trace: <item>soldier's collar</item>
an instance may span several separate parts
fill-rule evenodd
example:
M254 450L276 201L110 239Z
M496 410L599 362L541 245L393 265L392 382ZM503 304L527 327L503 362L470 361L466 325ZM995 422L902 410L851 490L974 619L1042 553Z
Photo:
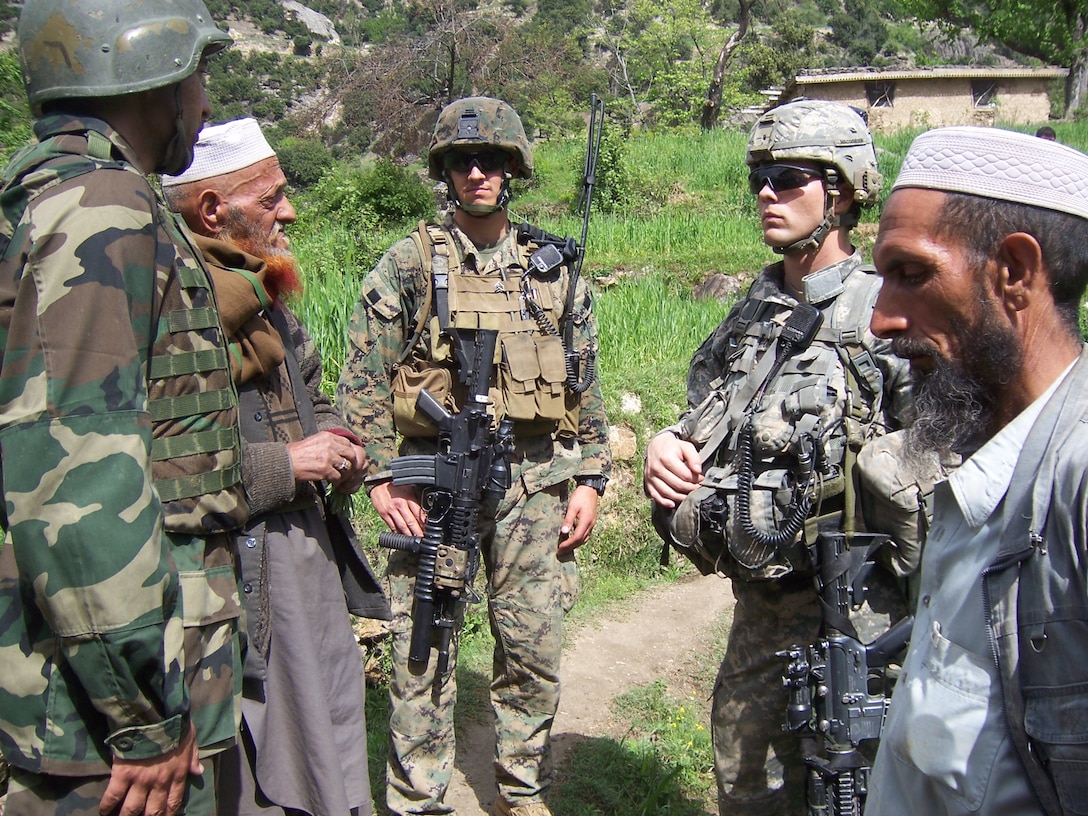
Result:
M819 305L836 297L844 291L844 280L857 266L859 260L857 250L853 255L829 266L805 276L802 280L802 301L815 305Z

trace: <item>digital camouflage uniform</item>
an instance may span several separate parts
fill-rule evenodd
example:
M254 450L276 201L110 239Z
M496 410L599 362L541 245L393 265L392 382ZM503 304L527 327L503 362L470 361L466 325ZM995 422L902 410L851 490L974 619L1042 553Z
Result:
M688 411L671 430L678 438L694 443L704 456L703 481L663 522L655 509L659 530L676 542L699 541L697 532L714 526L697 512L705 499L726 496L725 551L715 550L709 568L731 578L736 604L727 647L713 691L712 724L719 806L722 816L806 814L801 739L783 730L789 699L782 678L788 662L775 654L790 646L814 644L820 635L823 616L808 545L815 542L817 530L865 529L852 483L855 457L864 444L897 427L908 402L909 368L868 330L881 281L856 253L806 276L797 297L786 290L784 263L769 265L694 355L688 372ZM746 160L750 167L801 162L822 168L825 194L824 218L810 234L774 251L782 253L805 252L820 246L833 230L856 224L860 206L874 203L881 181L869 131L855 111L830 102L800 101L767 112L751 131ZM906 614L905 599L893 575L878 568L868 582L868 603L851 617L864 643ZM823 321L810 345L785 355L776 374L775 364L783 325L800 301L818 307ZM784 530L796 504L795 484L807 484L810 472L821 475L813 484L814 503L792 535ZM751 535L742 518L740 497L750 496L750 523L765 536ZM853 193L855 205L845 210L836 207L838 196ZM751 491L741 488L745 478L751 478Z
M558 706L563 613L571 607L578 587L574 553L558 558L556 552L572 476L608 474L610 467L606 417L598 382L581 394L577 432L555 432L556 423L515 424L515 449L512 456L512 485L500 505L496 520L485 528L481 547L488 581L487 592L492 632L496 640L491 698L496 720L496 771L500 796L515 806L540 800L546 780L550 728ZM410 237L394 245L365 280L349 329L350 349L338 389L338 405L352 428L364 439L369 461L369 483L387 476L390 461L399 454L434 453L434 438L407 437L398 445L392 410L394 369L416 327L419 310L430 288L420 243ZM393 551L385 580L393 612L391 741L387 798L392 813L448 813L451 809L441 803L454 765L455 643L439 696L434 689L435 656L421 676L407 670L416 556ZM500 242L493 256L480 266L480 254L448 215L440 222L452 253L462 260L464 277L505 281L515 315L519 307L518 290L527 272L524 247L517 246L514 229ZM596 329L585 281L577 280L574 345L579 349L596 348ZM569 277L565 266L553 281L527 278L539 299L564 304ZM415 349L431 349L432 327L427 325ZM532 320L522 320L522 331L539 332Z
M803 773L798 736L782 731L788 699L781 681L786 662L775 653L792 645L816 642L823 616L810 569L804 569L804 551L794 554L800 565L777 558L761 570L748 572L735 562L723 563L737 601L726 653L715 684L712 717L721 814L804 814ZM839 294L815 304L823 311L825 328L808 349L787 362L754 420L759 474L780 466L791 436L808 418L819 417L825 427L835 427L855 398L850 394L845 367L836 348L840 331L861 330L853 354L865 354L876 390L874 395L864 385L854 391L879 408L866 429L858 426L852 432L870 436L883 432L904 409L910 375L904 362L890 354L888 343L871 336L866 326L881 282L857 254L816 274L843 283ZM783 323L798 301L782 290L782 265L777 263L762 271L747 295L696 352L689 367L688 400L695 407L714 390L730 405L732 392L750 385L754 371L777 337ZM874 585L867 612L854 621L865 642L907 613L889 573L883 593ZM700 443L703 430L695 425L698 409L683 416L675 429L679 437ZM846 438L841 427L825 444L830 460L842 467ZM743 326L741 316L752 301L764 303L754 324ZM819 512L832 518L842 510L841 496L832 496ZM801 395L806 407L799 412L783 406L791 395ZM736 451L727 451L714 461L725 466ZM758 496L753 499L753 517L762 505Z
M95 813L114 757L153 758L173 749L191 720L205 757L233 743L240 677L236 636L240 610L229 531L245 520L246 508L241 486L236 404L212 290L199 257L140 170L125 141L102 121L54 114L35 123L39 144L16 156L4 176L0 232L0 447L7 530L0 559L0 746L15 772L8 812L20 812L19 786L40 786L43 779L69 778L87 793L86 809ZM195 797L192 783L188 813L214 813L214 802Z

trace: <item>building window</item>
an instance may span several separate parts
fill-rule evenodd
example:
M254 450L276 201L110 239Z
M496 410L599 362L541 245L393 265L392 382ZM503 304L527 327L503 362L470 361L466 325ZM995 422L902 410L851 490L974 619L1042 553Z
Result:
M971 88L974 108L985 108L994 107L996 103L997 87L996 81L991 79L980 79L971 81Z
M894 82L886 81L872 81L865 84L868 101L870 107L879 108L889 108L893 106L895 86Z

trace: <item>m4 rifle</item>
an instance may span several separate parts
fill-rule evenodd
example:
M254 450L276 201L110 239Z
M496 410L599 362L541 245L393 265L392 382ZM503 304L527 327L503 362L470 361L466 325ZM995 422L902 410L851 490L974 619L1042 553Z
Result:
M798 734L802 740L806 775L806 800L810 816L861 816L868 789L871 761L859 748L864 741L879 739L890 701L890 684L887 667L898 660L910 640L913 617L903 618L869 644L862 643L849 617L850 606L859 607L864 599L864 581L867 570L875 565L866 559L858 571L851 570L857 554L874 552L889 539L885 535L820 531L815 548L819 576L824 635L817 643L807 646L795 645L777 654L789 661L782 680L790 693L784 730Z
M437 649L437 681L440 685L448 667L450 645L467 604L479 600L472 587L480 564L481 521L494 519L498 505L511 483L509 456L513 448L513 422L504 418L495 429L488 405L498 334L497 330L452 330L460 377L468 392L465 403L456 414L448 412L425 388L420 391L417 406L439 427L436 453L404 456L392 460L393 484L419 486L426 520L422 537L383 531L379 536L380 546L416 553L417 561L409 661L420 673L427 666L433 649Z

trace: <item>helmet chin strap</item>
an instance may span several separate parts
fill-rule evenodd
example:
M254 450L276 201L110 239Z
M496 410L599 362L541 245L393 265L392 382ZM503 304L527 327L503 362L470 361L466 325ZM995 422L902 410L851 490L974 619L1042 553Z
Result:
M508 171L504 171L503 183L495 205L483 205L465 204L460 200L454 183L448 171L444 171L444 176L447 187L447 196L456 208L473 217L486 217L506 208L511 196L510 185L512 174Z
M832 168L824 170L825 204L824 217L811 233L806 237L785 246L770 246L774 253L783 255L802 254L819 249L831 230L839 226L846 225L852 216L854 222L847 225L852 226L857 223L857 217L852 215L846 217L835 214L835 209L840 193L838 189L838 172Z
M167 146L162 160L156 171L170 175L178 175L185 171L192 163L194 156L194 140L190 138L183 120L183 110L181 102L181 87L179 82L175 87L175 103L176 113L174 134Z

